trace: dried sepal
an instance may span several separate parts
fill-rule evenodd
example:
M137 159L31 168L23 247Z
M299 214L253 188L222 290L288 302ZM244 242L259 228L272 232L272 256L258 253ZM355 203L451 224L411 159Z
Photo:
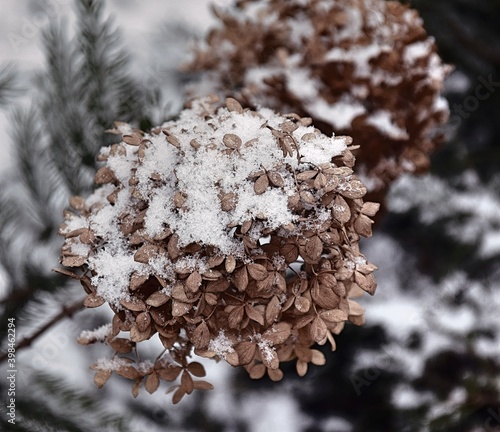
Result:
M148 392L148 393L153 394L158 388L160 384L160 381L158 375L154 370L152 373L147 376L145 383L145 387Z
M98 388L102 388L107 382L111 376L113 371L109 370L100 370L94 375L94 379L93 379L95 384Z
M94 292L91 292L84 300L83 305L88 308L95 308L100 306L104 304L105 300L100 296Z

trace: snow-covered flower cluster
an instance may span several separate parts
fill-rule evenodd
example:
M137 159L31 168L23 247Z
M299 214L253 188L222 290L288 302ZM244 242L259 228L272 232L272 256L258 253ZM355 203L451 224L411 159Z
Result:
M428 168L429 155L443 139L436 127L446 122L449 111L445 99L440 96L444 79L450 69L440 61L433 39L427 36L417 12L395 1L372 0L240 0L234 8L218 9L219 27L212 30L186 69L202 72L200 80L190 88L191 95L202 95L208 91L235 97L242 105L252 107L265 106L283 112L293 112L312 118L316 126L325 134L336 133L350 135L361 148L356 153L358 174L364 179L369 191L369 198L382 201L391 182L403 172L419 172Z
M134 395L142 384L152 393L161 381L181 380L174 394L174 403L194 390L211 388L208 382L192 378L205 375L201 363L187 361L193 351L199 356L224 360L234 366L243 366L254 379L267 373L273 380L281 380L280 362L296 360L299 375L305 374L309 363L324 364L324 356L311 345L329 341L335 349L334 337L348 320L358 325L363 323L363 308L352 299L365 291L373 295L376 284L372 274L375 269L358 250L360 236L371 237L371 218L378 211L378 204L363 201L366 188L353 172L354 160L350 148L351 138L344 136L327 137L311 125L311 119L292 114L280 115L269 109L248 110L229 97L221 107L216 96L192 100L178 118L146 133L119 122L113 131L122 141L101 149L100 160L105 162L94 178L99 187L88 198L74 197L69 201L74 211L67 211L59 233L65 237L61 262L73 270L88 294L84 306L97 307L107 303L115 314L111 325L81 334L80 343L107 342L115 352L113 359L94 364L96 385L103 386L113 371L134 381ZM134 363L129 355L139 342L158 336L166 351L154 362Z

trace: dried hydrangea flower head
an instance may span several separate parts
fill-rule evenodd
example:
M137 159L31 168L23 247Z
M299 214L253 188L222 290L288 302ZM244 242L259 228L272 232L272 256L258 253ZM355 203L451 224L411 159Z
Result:
M299 374L306 374L308 363L323 364L324 356L311 345L329 341L335 349L334 334L341 332L345 321L363 324L363 308L351 298L375 291L374 265L369 263L357 248L360 236L369 237L378 204L362 201L367 189L352 171L354 162L348 136L328 137L309 124L311 120L294 115L278 115L269 109L245 110L235 99L227 99L224 106L218 106L216 96L192 101L176 121L170 121L147 134L118 122L113 132L122 136L122 142L101 149L100 159L106 163L94 176L99 187L89 198L73 197L59 232L65 237L61 264L79 269L78 276L88 293L84 305L95 308L107 302L115 314L112 324L80 335L80 343L106 342L116 352L112 359L97 361L95 382L101 387L113 372L135 381L134 395L143 383L150 393L158 388L159 380L174 381L180 377L180 383L175 386L174 403L195 389L211 388L206 381L192 379L205 375L201 363L188 361L193 352L199 356L224 360L234 366L243 366L254 379L267 373L273 380L281 380L280 362L296 360ZM166 350L156 361L135 363L127 355L136 345L157 335ZM119 337L119 332L129 332L129 338Z
M217 11L221 26L211 31L203 45L199 47L187 69L193 71L203 71L199 82L189 89L190 95L203 95L205 91L233 96L245 107L266 106L281 112L292 112L312 118L315 126L329 136L332 132L349 135L363 147L355 154L357 171L369 189L368 198L382 201L391 182L403 172L418 172L428 169L429 155L442 140L442 134L436 128L447 120L449 112L447 104L440 94L449 67L442 64L432 38L428 37L417 12L397 2L380 0L258 0L254 1L239 1L235 7Z

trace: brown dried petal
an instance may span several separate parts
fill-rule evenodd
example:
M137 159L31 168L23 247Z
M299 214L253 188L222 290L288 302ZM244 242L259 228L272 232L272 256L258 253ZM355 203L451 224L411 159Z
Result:
M206 294L205 292L204 298L208 305L214 306L218 304L218 298L219 298L216 294L208 292Z
M254 280L261 281L267 278L268 276L267 268L260 264L256 263L252 263L247 265L247 269L249 274Z
M326 363L326 359L324 355L321 351L315 349L311 349L310 351L312 355L311 359L311 363L318 366L324 365Z
M347 315L344 311L337 309L333 309L335 310L330 310L321 312L320 315L321 319L328 322L335 323L345 321L347 320Z
M305 313L309 311L310 307L310 300L306 297L300 296L295 299L295 300L294 304L296 309L300 312Z
M185 389L181 386L179 387L178 387L173 396L172 399L173 404L176 404L180 402L185 395L186 393Z
M250 364L253 360L255 356L256 350L256 343L248 341L244 341L239 343L235 347L235 349L238 354L239 360L240 365L245 365Z
M206 292L209 293L215 293L222 292L226 291L229 287L230 283L227 278L223 277L216 280L212 281L209 282L206 287Z
M349 222L351 218L351 211L349 206L343 197L339 196L335 196L334 203L332 209L333 217L343 225Z
M380 203L369 202L365 202L362 207L361 209L361 213L368 216L373 217L378 211L380 207Z
M292 263L296 261L299 255L299 250L297 246L295 244L291 243L285 243L280 249L280 253L285 259L286 263Z
M176 380L182 370L181 367L173 365L167 365L167 366L163 368L156 371L158 375L162 380L170 382Z
M275 350L267 347L268 346L262 347L258 345L259 349L262 359L263 364L269 369L273 370L279 368L279 359Z
M131 275L130 281L129 288L133 291L137 289L141 286L149 279L149 275L147 274L139 274L135 272Z
M253 222L251 219L246 221L241 225L241 233L244 234L245 234L249 231L253 224Z
M191 310L191 304L185 303L177 300L173 300L172 305L172 316L175 317L183 316Z
M80 235L79 237L80 241L84 244L90 244L94 242L95 241L95 237L94 233L90 230L89 229L85 229Z
M105 166L106 167L103 167L99 168L95 175L94 180L96 184L105 184L113 182L116 179L114 173L110 168Z
M198 290L202 283L202 278L200 274L196 271L192 273L191 273L187 279L186 280L186 286L188 290L194 293Z
M238 149L240 148L242 144L242 140L241 139L238 135L229 133L230 134L225 134L223 138L223 142L225 146L231 149Z
M140 143L142 139L141 135L136 133L132 134L134 135L123 135L123 142L124 142L129 145L136 146L138 146Z
M211 255L208 259L207 263L207 267L211 269L218 266L224 262L225 257L222 255Z
M228 323L230 328L239 328L243 319L244 311L244 306L235 306L231 311L228 316Z
M236 208L236 204L237 196L235 193L231 192L230 193L224 194L221 197L221 209L226 212L232 211Z
M174 260L177 259L180 254L180 250L178 246L178 242L179 238L178 238L177 234L175 234L171 236L167 246L168 255L170 259Z
M128 339L122 338L114 338L113 340L109 341L108 342L109 346L115 351L121 354L125 354L131 352L133 348L134 348L136 344Z
M349 316L360 316L364 315L365 310L364 309L360 304L350 299L348 299L349 309Z
M345 197L353 199L362 198L366 194L367 190L363 183L359 180L353 179L338 189L341 194Z
M308 363L304 361L301 360L297 360L296 365L296 370L298 375L302 377L306 375L308 368Z
M370 294L374 295L376 288L376 283L374 278L372 274L367 275L365 276L361 273L357 271L355 271L355 281L362 289Z
M102 388L106 383L112 375L112 371L108 370L99 370L94 376L94 381L95 385L99 388Z
M134 342L141 342L150 338L152 334L150 328L144 331L141 331L135 323L131 328L130 331L130 339Z
M355 232L362 236L368 238L372 236L372 227L373 221L367 216L363 214L362 214L355 220L354 225Z
M249 368L248 373L249 371L249 376L253 379L259 379L263 377L265 375L266 371L266 367L262 364L254 364Z
M146 304L154 307L158 307L166 303L170 298L168 295L162 292L158 291L157 291L150 295L146 301Z
M236 259L232 256L230 255L226 257L225 262L225 268L227 273L232 273L234 270L236 266Z
M260 325L264 326L264 318L263 313L262 313L255 307L249 306L251 305L246 304L245 307L245 312L248 317L254 321L258 322Z
M127 309L133 311L139 311L137 312L145 311L147 308L145 303L141 300L136 298L132 298L131 300L122 300L121 299L120 304Z
M309 314L301 317L295 321L294 326L294 328L299 329L300 329L308 325L315 317L313 314Z
M135 254L134 255L134 260L137 262L146 264L149 263L149 260L156 256L159 253L160 249L158 246L150 244L146 244L139 248Z
M202 321L195 329L192 334L191 340L194 345L196 349L202 349L207 347L210 341L210 334L209 329L205 321Z
M313 194L308 190L305 190L300 192L300 197L301 201L305 203L310 205L314 205L316 201L316 200Z
M125 378L133 380L140 378L140 374L138 370L132 366L121 366L114 372Z
M186 197L182 192L178 191L176 191L174 195L173 200L174 205L176 208L180 208L184 207L187 198Z
M200 377L204 377L206 374L204 367L201 363L197 362L190 362L188 366L188 370L193 376Z
M236 350L225 355L225 361L232 366L239 366L239 358Z
M314 178L317 174L318 172L315 170L309 170L298 173L296 176L297 180L304 181Z
M263 339L270 341L273 345L278 345L285 342L291 334L291 325L286 322L281 322L273 324L268 330L266 330L262 336Z
M234 284L239 291L245 291L248 285L249 280L248 277L248 273L246 267L247 266L244 266L236 271L233 275L232 280Z
M194 389L201 390L211 390L215 387L212 384L204 380L196 380L198 381L194 381Z
M86 202L84 198L80 196L71 196L69 199L69 205L76 210L80 211L84 210L86 206Z
M321 318L317 317L316 317L311 324L310 331L310 335L311 339L318 343L323 341L326 337L327 331L327 327L323 320Z
M275 171L269 171L267 174L269 180L273 186L279 187L283 187L285 184L282 175Z
M301 248L301 253L306 263L318 263L321 257L323 250L323 244L321 240L318 236L314 236L306 240L305 248Z
M314 181L314 188L318 190L324 188L327 182L326 176L322 173L320 172L316 177Z
M189 372L185 370L184 370L181 377L181 388L185 388L184 389L187 394L191 394L194 389L194 385L193 380Z
M79 267L83 265L84 265L87 260L87 257L83 256L71 255L64 255L61 261L61 264L66 267Z
M95 308L100 306L104 304L105 300L94 292L95 293L90 293L85 299L83 303L84 306L88 308Z
M159 378L156 372L153 371L150 375L147 376L145 384L145 387L148 392L148 393L152 394L158 389L160 382Z
M226 106L228 109L228 110L232 112L243 113L243 109L241 105L236 99L229 97L227 97L225 102Z
M164 129L163 131L162 129L163 134L165 135L168 142L174 146L174 147L179 148L181 147L180 142L177 137L174 136L168 129Z
M258 195L260 195L264 193L267 189L269 185L269 180L267 175L263 173L256 181L254 185L254 192Z
M292 121L286 121L282 123L279 126L283 132L290 133L291 133L298 129L299 126L295 123Z
M311 289L311 295L314 302L319 306L326 309L333 309L337 307L339 303L340 299L334 292L332 289L313 281Z
M136 318L136 324L139 330L142 332L146 331L149 327L151 323L151 317L149 313L147 312L141 312Z
M280 302L277 296L273 296L269 302L266 307L265 317L268 324L272 324L273 323L278 319L281 309L281 307Z
M284 376L282 371L278 368L274 369L269 369L267 370L269 378L273 381L276 382L280 381L283 377Z

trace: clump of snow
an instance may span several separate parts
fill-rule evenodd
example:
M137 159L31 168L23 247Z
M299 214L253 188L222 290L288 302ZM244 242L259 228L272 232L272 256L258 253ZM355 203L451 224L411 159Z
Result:
M224 330L220 330L216 338L211 340L210 341L208 347L209 350L214 352L217 356L224 357L228 354L234 352L233 344L231 340L226 336Z
M333 104L329 103L323 99L316 99L316 100L308 102L306 104L307 109L315 118L329 122L339 129L344 129L349 128L353 120L357 117L365 113L366 111L365 107L360 103L355 101L339 101Z
M131 274L135 271L143 272L144 264L134 261L134 256L123 250L118 254L113 254L104 249L88 258L88 266L96 273L91 279L92 284L97 288L97 294L101 296L104 300L113 305L118 306L120 300L128 298L128 290Z
M385 110L378 110L370 115L367 120L367 124L369 124L377 128L379 131L396 140L407 140L409 137L407 132L402 128L396 125L391 117L391 113Z
M269 340L261 339L260 339L257 344L260 349L261 354L263 355L264 359L266 362L270 362L274 359L276 355L276 351L272 344Z
M114 357L112 358L99 358L96 363L95 365L95 369L99 370L114 371L119 369L124 366L128 366L129 364L126 360L120 357Z
M86 341L90 342L97 341L103 342L110 334L112 328L112 324L108 323L97 328L93 330L85 330L81 332L78 338L79 340Z

